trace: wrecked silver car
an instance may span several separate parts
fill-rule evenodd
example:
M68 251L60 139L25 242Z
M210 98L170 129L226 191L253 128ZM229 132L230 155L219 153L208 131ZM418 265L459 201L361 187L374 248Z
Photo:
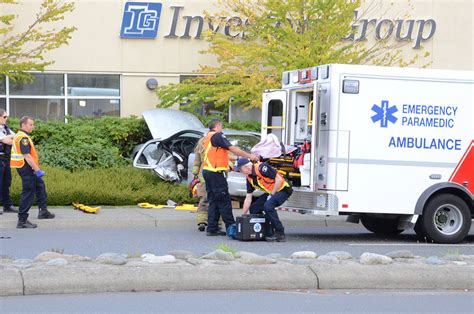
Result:
M194 160L194 148L200 138L204 136L208 131L198 118L191 114L186 112L169 109L154 109L143 112L143 116L154 139L136 147L132 153L134 167L144 169L150 169L161 178L164 180L174 182L188 182L192 179L192 175L191 171ZM225 129L223 131L230 142L242 149L249 152L252 147L259 142L260 138L258 134L249 132ZM234 172L230 172L228 176L229 192L232 197L243 197L246 193L246 184L245 177L240 173Z

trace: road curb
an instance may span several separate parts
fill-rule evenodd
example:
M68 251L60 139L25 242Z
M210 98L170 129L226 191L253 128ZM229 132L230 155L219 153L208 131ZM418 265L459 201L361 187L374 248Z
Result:
M24 285L22 277L21 271L17 269L0 269L0 296L8 296L23 295L24 293L23 289Z
M60 267L40 265L25 269L0 269L1 286L0 284L0 296L81 293L142 291L220 290L291 290L300 289L304 290L327 289L377 289L474 290L474 266L392 265L359 265L355 263L348 265L326 265L322 264L306 266L286 264L258 265L244 265L240 264L195 266L184 264L179 265L117 266L92 264L85 262Z
M280 290L291 289L317 289L317 281L312 271L306 266L288 267L281 265L273 265L253 267L217 265L210 267L165 265L145 267L136 267L95 265L93 266L69 267L55 268L53 272L51 267L37 267L23 270L24 284L24 295L72 293L116 292L135 291L158 291L169 290L173 291L188 290L247 290L276 289Z
M314 265L308 266L318 275L319 285L319 289L416 289L435 290L439 289L450 290L465 289L474 290L474 266L429 265L405 265L401 264L381 265L362 265L354 263L353 265Z

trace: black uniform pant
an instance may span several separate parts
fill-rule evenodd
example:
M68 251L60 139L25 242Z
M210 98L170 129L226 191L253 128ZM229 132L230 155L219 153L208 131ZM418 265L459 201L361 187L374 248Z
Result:
M10 196L10 189L12 178L11 172L10 163L9 159L0 157L0 185L1 199L3 207L4 208L8 208L13 205L13 203Z
M39 178L34 174L30 175L21 175L22 185L22 191L20 197L19 213L18 216L20 221L25 221L28 217L28 213L34 202L34 197L36 193L38 207L41 209L47 209L47 200L46 189L45 184L41 177Z
M284 228L280 220L277 212L275 208L279 206L285 202L291 195L292 190L288 188L280 191L276 193L268 200L267 199L269 195L268 193L265 193L259 197L256 201L252 202L249 210L251 214L260 214L264 212L266 218L271 224L272 228L278 233L284 233ZM271 230L269 230L268 235L272 234Z
M227 180L223 172L214 172L206 170L203 170L203 175L205 182L209 205L208 212L208 222L207 231L213 233L218 231L218 221L220 216L222 216L226 229L231 225L236 223L232 211L231 199L228 190Z

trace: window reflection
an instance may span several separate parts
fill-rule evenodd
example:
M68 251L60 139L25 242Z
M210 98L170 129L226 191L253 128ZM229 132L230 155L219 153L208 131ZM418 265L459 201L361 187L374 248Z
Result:
M32 82L26 83L22 83L14 82L10 79L10 95L20 95L51 96L62 95L64 83L64 74L34 74L33 76L34 78Z
M38 119L45 121L52 120L64 120L65 115L65 111L64 100L60 99L10 99L10 109L9 116L20 118L26 115Z
M6 80L5 76L0 75L0 95L6 95Z
M120 116L120 75L107 75L103 74L99 75L89 74L67 74L67 81L65 74L54 74L34 73L33 76L33 81L26 83L17 83L10 80L8 85L7 83L8 77L0 76L0 108L5 108L9 98L9 110L14 117L21 117L25 115L31 116L36 119L46 120L64 120L66 108L66 99L68 107L68 115L75 116L88 116L92 117L111 116ZM10 88L7 92L7 84ZM9 96L6 95L8 91Z
M73 74L69 74L68 77L68 92L70 96L120 96L120 75L93 75Z
M80 117L81 116L100 117L105 115L108 116L120 116L120 101L117 99L68 99L68 114L72 116Z

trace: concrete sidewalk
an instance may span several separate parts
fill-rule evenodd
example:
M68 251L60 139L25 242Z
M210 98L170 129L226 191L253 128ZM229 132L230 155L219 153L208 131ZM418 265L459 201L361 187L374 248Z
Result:
M164 225L182 224L184 222L194 222L196 218L195 212L187 210L177 210L169 208L155 209L149 209L136 207L102 207L98 214L91 214L76 210L71 207L67 207L49 208L51 212L55 213L56 217L50 220L37 220L38 209L34 208L30 209L30 215L29 220L34 223L38 224L38 228L123 228L158 227ZM348 225L345 221L345 217L334 216L326 217L307 215L280 211L279 216L283 221L298 224L309 224L314 227L329 226L337 226ZM0 216L0 229L5 229L16 228L17 218L17 214L5 213ZM234 209L234 216L241 215L241 209Z

